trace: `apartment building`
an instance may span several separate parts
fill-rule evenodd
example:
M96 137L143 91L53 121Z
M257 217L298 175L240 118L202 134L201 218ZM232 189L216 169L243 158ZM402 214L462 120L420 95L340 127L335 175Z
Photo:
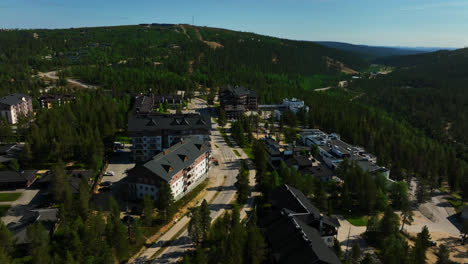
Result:
M128 134L132 139L133 148L132 146L133 159L138 162L143 162L149 160L155 155L181 141L188 139L209 140L211 132L211 121L209 116L205 116L198 114L169 114L165 115L153 113L151 114L139 114L131 116L128 121Z
M126 180L128 184L129 196L133 199L143 199L146 194L157 200L157 194L162 182L167 182L170 186L175 200L179 199L189 192L199 184L206 178L209 167L210 155L211 151L210 142L196 139L189 139L180 142L155 156L149 161L141 165L136 166L128 172L128 176Z
M255 91L248 90L244 87L240 86L235 86L227 85L221 90L220 95L220 105L223 110L225 110L228 119L237 119L243 113L247 111L258 110L258 97Z
M18 122L18 118L22 115L30 115L33 111L32 102L31 98L27 95L16 93L0 98L0 118L6 118L10 124L15 124Z
M64 104L69 103L75 100L75 96L71 95L61 95L47 94L49 95L44 95L38 98L41 108L45 108L50 109L54 107L54 105L60 106Z
M271 210L266 215L260 219L261 229L264 230L265 237L269 247L270 259L272 263L306 263L337 264L341 263L331 248L337 235L340 225L337 218L324 215L318 210L302 192L288 185L284 185L275 189L272 196Z

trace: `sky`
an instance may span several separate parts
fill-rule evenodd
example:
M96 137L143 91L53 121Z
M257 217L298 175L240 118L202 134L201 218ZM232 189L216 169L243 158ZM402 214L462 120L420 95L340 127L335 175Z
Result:
M144 23L184 23L191 24L193 19L195 25L225 28L297 40L338 41L359 44L384 46L437 47L457 48L468 47L468 0L293 0L120 0L0 0L0 28L60 28L126 25Z

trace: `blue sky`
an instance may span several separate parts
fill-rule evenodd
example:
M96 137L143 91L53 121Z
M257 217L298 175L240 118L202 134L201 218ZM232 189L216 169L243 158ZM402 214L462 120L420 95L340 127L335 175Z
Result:
M144 23L191 23L193 15L196 25L219 27L292 39L341 41L358 44L400 46L451 47L468 47L468 0L350 0L176 0L5 0L0 0L0 28L59 28L133 24Z

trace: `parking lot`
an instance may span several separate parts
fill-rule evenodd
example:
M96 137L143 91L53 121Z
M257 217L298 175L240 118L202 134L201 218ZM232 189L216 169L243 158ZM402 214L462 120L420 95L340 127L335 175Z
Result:
M131 144L127 144L122 152L114 152L110 158L107 170L107 172L112 172L115 174L112 176L103 176L102 182L107 181L114 183L120 181L127 176L126 173L127 170L133 168L136 164L132 161L131 154Z

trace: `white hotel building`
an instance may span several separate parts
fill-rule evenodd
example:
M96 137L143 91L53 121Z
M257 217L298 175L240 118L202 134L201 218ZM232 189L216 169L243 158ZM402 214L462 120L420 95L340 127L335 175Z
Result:
M157 192L163 181L167 182L170 186L175 200L179 199L189 192L206 178L209 168L210 154L211 150L209 141L205 141L196 139L189 139L180 142L155 156L149 161L130 170L128 174L127 180L130 198L135 199L142 199L147 194L154 199L157 199Z

